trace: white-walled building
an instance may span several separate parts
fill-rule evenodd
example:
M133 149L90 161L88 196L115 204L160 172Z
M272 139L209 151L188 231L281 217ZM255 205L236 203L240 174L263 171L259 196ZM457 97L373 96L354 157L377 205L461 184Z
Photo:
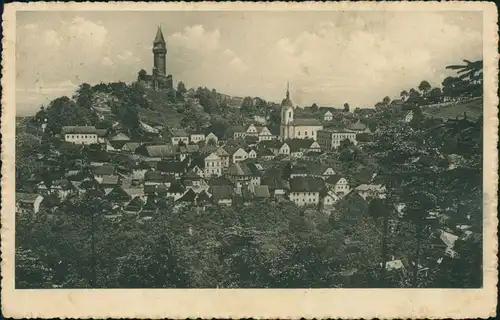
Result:
M331 121L333 120L333 116L332 112L328 111L324 114L324 121Z
M324 180L320 178L312 177L297 177L290 180L290 191L289 196L290 200L296 204L297 206L316 205L320 202L320 194L325 188Z
M222 174L223 160L214 152L205 157L204 162L205 163L204 174L205 177L216 176L221 176Z
M357 143L356 136L356 132L345 130L324 129L318 131L318 136L317 140L323 151L324 150L330 150L338 148L342 140L349 139L355 146Z
M83 145L98 144L98 138L97 131L95 126L64 126L62 129L62 133L66 142L77 144L85 144Z
M286 98L282 100L281 109L281 115L280 136L281 140L292 139L310 139L317 140L317 132L323 128L322 124L316 119L294 118L294 107L292 102L290 98L289 90L287 87Z

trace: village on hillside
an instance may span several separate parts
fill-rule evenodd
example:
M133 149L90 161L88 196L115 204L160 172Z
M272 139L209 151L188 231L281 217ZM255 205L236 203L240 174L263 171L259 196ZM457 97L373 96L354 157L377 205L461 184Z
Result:
M467 62L463 67L471 72L469 78L450 77L442 88L433 88L424 80L417 89L403 90L400 97L383 99L371 108L351 110L348 103L341 107L296 106L287 83L281 104L268 103L259 98L232 98L204 88L188 89L183 84L174 89L172 75L166 75L165 40L159 27L153 44L154 64L152 76L142 70L134 84L82 84L73 98L60 97L34 115L18 121L16 137L16 211L19 227L19 257L19 282L26 286L59 287L137 286L254 287L313 286L361 287L365 286L438 287L453 279L449 286L476 286L482 251L470 253L481 246L481 161L482 65ZM148 260L157 256L140 251L151 245L146 225L154 227L160 238L169 230L168 257L176 255L176 260L163 265L166 273L185 274L187 278L178 283L175 277L147 280ZM39 252L28 240L53 236L48 229L64 239L53 240L61 247L75 245L75 261L56 262L63 254ZM131 280L130 269L144 267L138 280ZM105 264L98 254L115 256ZM136 258L125 248L133 242ZM169 101L168 106L160 107L154 101ZM79 218L59 219L78 212ZM292 265L301 265L300 270L292 270ZM37 264L26 267L34 259Z

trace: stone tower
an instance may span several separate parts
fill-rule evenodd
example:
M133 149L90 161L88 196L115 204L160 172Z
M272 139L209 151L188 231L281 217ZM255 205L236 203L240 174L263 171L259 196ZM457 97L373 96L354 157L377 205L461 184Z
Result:
M153 50L152 48L154 58L153 75L154 76L162 77L166 77L166 56L167 52L166 43L164 39L161 27L158 27L157 31L156 36L153 43Z
M289 88L289 84L287 82L287 86L286 97L282 100L281 107L281 120L280 131L281 139L283 140L292 138L294 134L293 131L294 111L293 104L290 98Z

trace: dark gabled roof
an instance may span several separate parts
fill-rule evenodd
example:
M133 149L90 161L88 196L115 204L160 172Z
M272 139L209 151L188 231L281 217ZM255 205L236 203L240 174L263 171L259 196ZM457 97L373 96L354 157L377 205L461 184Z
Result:
M303 118L296 118L292 123L292 125L297 126L321 126L321 124L317 119Z
M96 134L96 130L95 126L65 126L63 127L62 128L62 133L65 134Z
M128 203L127 208L130 207L130 208L135 207L141 207L145 204L143 200L139 197L135 197Z
M193 202L196 200L197 194L191 189L189 189L182 197L177 200L177 202Z
M101 165L103 166L98 166L92 167L92 171L94 175L113 175L116 171L116 167L112 165Z
M280 177L274 176L267 176L262 179L262 183L263 185L267 185L271 190L280 189L290 190L290 185L288 181Z
M322 178L310 177L295 177L297 178L292 178L290 181L290 190L293 192L319 192L324 189L325 185L324 181Z
M156 44L165 44L165 42L161 28L162 27L158 27L156 35L153 43Z
M185 169L184 163L179 161L161 161L157 163L157 170L161 172L170 173L174 174L177 173L183 173Z
M254 191L255 198L269 198L270 196L270 194L269 189L267 185L258 185L260 186L255 186Z
M107 138L111 141L129 141L130 139L130 137L123 133L117 133Z
M218 186L212 186L211 188L212 198L216 201L226 199L232 199L233 195L233 189L231 186L227 185L220 185Z
M192 170L190 170L184 174L183 179L186 180L197 180L202 179L202 177L191 169Z
M326 184L334 185L343 177L339 175L331 175L329 176L325 179Z
M175 146L171 144L163 144L159 145L145 145L141 146L136 149L136 153L140 153L146 156L153 157L160 157L158 158L172 156L177 154L176 150L176 146Z
M204 201L209 201L211 198L209 194L204 190L202 190L198 195L196 200L197 200L198 203L200 203Z
M108 132L108 130L106 129L96 129L96 133L99 137L103 137L107 136Z
M179 182L176 181L171 184L167 192L170 193L183 193L185 191L185 187Z
M199 145L195 144L196 145L190 144L189 145L181 146L179 148L179 152L183 153L187 153L189 154L194 153L199 151Z
M104 175L102 178L101 184L104 185L117 185L119 181L119 176L115 175Z
M114 200L123 201L130 200L130 196L126 191L125 192L121 186L117 186L107 195L104 197L109 200Z
M306 150L310 148L310 147L314 142L314 140L310 139L290 139L285 141L284 141L290 148L291 153L292 152L298 152L302 150Z
M360 122L362 121L359 120L355 123L353 123L348 126L348 128L349 130L362 131L366 129L368 127L364 124Z
M260 142L259 143L259 147L263 146L264 147L278 149L282 146L283 143L277 140L264 140Z
M125 147L131 151L131 152L135 152L136 149L141 146L141 143L139 142L125 142L124 146L122 147Z
M167 176L157 171L147 171L145 174L144 179L145 181L156 182L162 182L166 181L167 177Z
M275 155L270 149L266 148L262 148L257 151L257 156L260 157L271 156L275 156Z
M175 129L173 128L169 130L169 131L173 138L174 137L189 137L189 134L183 129Z
M209 185L214 186L233 186L233 182L227 178L222 176L220 177L215 177L210 179L209 181Z

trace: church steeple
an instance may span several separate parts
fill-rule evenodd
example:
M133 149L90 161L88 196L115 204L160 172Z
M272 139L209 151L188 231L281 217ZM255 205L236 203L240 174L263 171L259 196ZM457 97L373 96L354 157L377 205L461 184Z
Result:
M156 36L153 43L156 44L165 44L165 42L162 31L161 26L158 26Z
M289 85L289 81L287 81L287 85L286 98L288 100L290 100Z

